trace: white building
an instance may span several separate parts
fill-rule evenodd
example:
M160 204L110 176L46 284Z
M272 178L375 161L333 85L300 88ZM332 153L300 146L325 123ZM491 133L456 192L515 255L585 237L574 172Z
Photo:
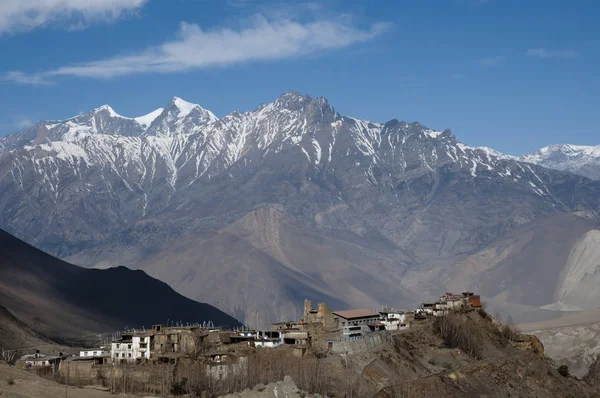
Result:
M362 339L364 335L369 332L369 325L343 325L342 328L342 338L348 340L358 339Z
M398 311L384 310L380 312L381 319L380 320L380 324L384 326L385 330L398 330L408 328L408 323L406 319L406 315L404 312Z
M276 347L280 345L284 344L283 333L279 331L258 331L251 337L255 337L253 341L248 342L248 346L263 347Z
M145 334L144 335L130 336L126 336L121 340L112 342L110 356L113 363L126 362L133 362L144 359L149 360L151 352L150 345L151 336Z
M337 311L333 312L333 317L337 324L342 330L341 337L346 340L361 339L366 334L370 332L370 326L378 324L380 320L380 313L365 309L359 309L357 310L353 310Z
M107 350L106 347L101 347L97 349L85 350L80 351L79 356L79 357L86 358L102 357L111 355L111 351Z
M20 358L18 362L17 362L19 366L26 368L32 367L55 366L61 361L63 357L59 356L48 356L38 353L27 355Z

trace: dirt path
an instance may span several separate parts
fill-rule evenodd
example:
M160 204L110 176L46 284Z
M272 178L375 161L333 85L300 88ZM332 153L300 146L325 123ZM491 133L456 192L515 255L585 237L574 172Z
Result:
M0 397L3 398L101 398L107 398L116 396L121 397L134 397L129 395L112 395L107 392L90 389L85 389L69 386L65 392L65 386L49 380L45 379L27 371L8 366L4 364L0 364Z

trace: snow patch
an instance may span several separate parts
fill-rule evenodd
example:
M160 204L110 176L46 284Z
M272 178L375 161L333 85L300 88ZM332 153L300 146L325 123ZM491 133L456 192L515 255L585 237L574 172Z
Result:
M426 130L423 133L427 136L431 138L437 138L443 133L442 131Z
M162 113L164 109L163 108L159 108L154 111L143 116L138 117L134 118L135 121L145 128L146 128Z

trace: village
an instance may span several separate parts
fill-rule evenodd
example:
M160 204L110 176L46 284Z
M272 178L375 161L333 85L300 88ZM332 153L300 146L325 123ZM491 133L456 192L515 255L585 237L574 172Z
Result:
M407 311L402 311L386 308L376 311L365 309L334 311L325 303L320 303L315 307L309 299L304 301L303 318L299 320L275 323L267 330L256 330L243 327L231 330L222 329L209 323L193 325L170 324L157 324L148 329L129 329L112 336L108 344L79 350L78 354L43 355L38 349L14 361L17 367L63 379L64 383L85 384L103 384L108 389L114 392L114 386L106 386L107 371L114 376L116 369L126 368L133 372L143 372L151 364L175 366L179 363L195 363L203 376L216 382L248 373L248 357L258 350L275 350L291 358L301 358L309 355L329 355L343 359L347 355L366 351L385 341L387 336L408 330L416 324L447 314L450 310L481 308L480 296L471 292L464 292L460 294L445 293L434 303L424 303L418 308Z

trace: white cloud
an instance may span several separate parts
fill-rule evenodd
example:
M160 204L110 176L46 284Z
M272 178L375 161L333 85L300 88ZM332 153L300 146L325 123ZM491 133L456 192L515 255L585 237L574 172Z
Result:
M112 21L121 17L142 7L148 0L0 0L0 34L5 33L25 32L57 23L65 24L67 29L79 29L92 23Z
M8 81L21 84L34 85L48 85L53 83L48 80L41 74L27 74L23 72L19 71L11 71L0 77L0 80Z
M480 60L480 63L485 66L491 66L489 67L497 66L504 62L507 58L504 56L491 56L493 57L488 57Z
M530 49L527 51L527 55L530 56L545 58L568 58L573 57L577 55L576 51L571 49L561 50L551 50L540 48Z
M177 39L130 55L65 66L52 70L29 74L18 71L9 72L3 76L4 80L24 84L48 84L54 77L65 76L74 76L96 78L107 78L140 73L169 73L197 69L227 66L251 61L285 59L313 52L342 48L352 44L371 40L389 29L389 23L376 23L366 28L357 28L349 17L301 23L289 19L269 20L259 14L253 18L251 24L245 28L237 30L223 28L207 31L194 24L181 23Z

